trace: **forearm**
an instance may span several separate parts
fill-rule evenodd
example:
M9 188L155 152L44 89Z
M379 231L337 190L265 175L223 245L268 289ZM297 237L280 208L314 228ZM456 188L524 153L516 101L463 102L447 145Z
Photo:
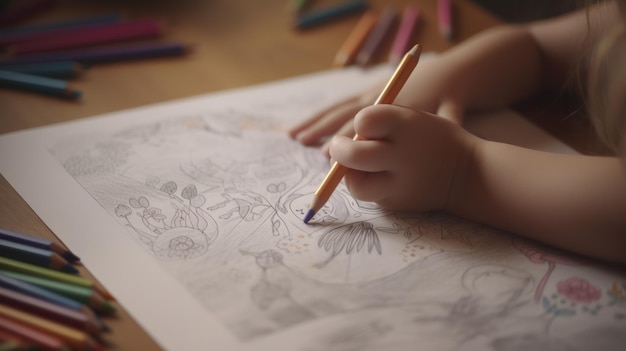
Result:
M499 143L480 141L477 146L466 171L459 175L460 182L455 183L449 207L450 211L466 218L484 223L575 252L614 261L626 262L626 178L624 166L618 158L545 153Z
M458 45L434 59L420 63L409 81L396 101L397 104L423 110L423 106L413 106L413 102L423 100L423 94L436 96L440 101L451 100L467 109L476 109L506 106L534 93L540 87L542 66L541 57L536 42L526 26L501 26L484 32Z

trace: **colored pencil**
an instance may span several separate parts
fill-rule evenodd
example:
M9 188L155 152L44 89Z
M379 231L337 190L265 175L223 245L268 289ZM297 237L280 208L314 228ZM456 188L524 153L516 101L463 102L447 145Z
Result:
M321 24L358 12L365 10L367 8L367 4L365 0L354 0L352 1L345 2L336 6L320 9L315 11L311 10L300 14L296 17L296 27L299 29L308 29Z
M412 41L412 38L420 17L420 10L414 5L410 4L405 7L401 21L388 58L389 61L394 64L398 64L409 47Z
M156 20L138 20L133 21L103 24L83 28L79 30L72 29L63 31L34 40L30 40L13 44L6 49L9 54L18 55L40 52L54 51L108 43L126 40L154 37L163 33L163 22Z
M26 325L4 317L0 317L0 330L3 330L38 345L41 349L49 351L64 351L69 350L68 346L59 338L45 333Z
M70 262L80 261L78 257L70 251L54 241L31 235L17 232L2 228L0 228L0 239L16 242L22 244L52 251L57 253Z
M0 274L0 286L29 296L55 304L74 310L78 311L88 316L88 318L96 324L100 325L102 329L106 331L109 328L100 321L89 307L76 301L51 291L47 290L26 282L21 281L5 275Z
M39 287L59 294L79 302L88 306L99 313L111 314L115 312L115 308L101 295L93 289L35 276L0 269L0 275L7 276Z
M21 311L4 305L0 305L0 316L18 323L24 324L47 334L57 337L74 349L79 350L103 350L103 346L96 342L89 334L37 316L32 314Z
M113 298L106 290L100 287L94 282L88 279L79 276L41 267L16 260L0 257L0 269L35 276L88 288L93 289L104 296L106 298L110 300Z
M438 17L438 21L439 29L442 35L449 41L453 40L454 35L453 22L453 9L452 5L451 0L437 0Z
M133 44L120 46L99 48L88 48L64 51L23 55L0 60L0 67L16 64L36 63L54 61L73 61L85 64L94 64L129 60L161 57L170 56L179 56L188 53L191 47L179 42L159 42L157 43L151 43Z
M0 239L0 255L11 259L23 261L32 264L59 270L70 273L78 273L77 269L69 263L62 257L53 251L38 248L2 239Z
M66 81L16 72L0 70L0 87L15 89L31 92L54 97L57 97L70 100L78 100L83 94L78 90L72 89Z
M30 1L17 1L13 2L13 6L9 7L0 13L0 27L6 27L15 25L30 18L31 17L43 12L51 9L56 4L57 0L32 0Z
M358 64L364 66L370 64L383 45L384 42L387 35L391 30L395 23L397 18L397 11L392 7L386 7L381 14L375 26L369 34L360 50L357 54L355 59Z
M90 316L78 310L73 310L59 305L8 289L0 287L0 303L21 310L28 312L89 333L96 335L103 331L109 331L108 327Z
M373 11L368 11L363 14L359 21L350 34L337 53L334 60L333 65L335 67L344 67L352 64L359 50L362 46L369 34L376 24L379 16Z
M83 74L86 69L84 65L69 61L60 61L58 62L52 62L29 64L19 65L15 65L4 67L4 70L13 72L59 79L66 79L75 78Z
M4 45L26 40L33 39L40 35L49 33L53 31L71 28L76 29L82 27L100 24L120 22L123 18L123 16L119 14L105 14L100 15L47 23L36 25L23 26L14 28L8 28L0 30L0 45Z
M373 105L384 104L392 104L418 62L422 49L421 45L417 44L408 51L385 87ZM335 162L319 187L315 193L313 201L304 218L304 223L308 223L319 210L324 206L347 171L347 167ZM354 140L359 140L358 135L355 135Z

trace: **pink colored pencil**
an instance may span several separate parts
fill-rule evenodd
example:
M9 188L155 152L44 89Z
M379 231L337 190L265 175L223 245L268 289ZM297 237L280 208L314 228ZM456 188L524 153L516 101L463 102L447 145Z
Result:
M389 61L395 64L399 63L411 44L412 37L420 17L420 11L416 6L409 4L404 10L402 19L391 50L389 56Z
M105 24L82 29L82 30L63 31L45 38L16 43L8 47L8 51L16 55L30 53L53 51L107 43L132 39L151 37L160 35L163 30L163 25L161 21L157 20L140 20L133 21Z
M438 6L438 17L439 29L442 34L447 40L451 41L453 38L453 22L452 5L451 0L438 0L437 4Z

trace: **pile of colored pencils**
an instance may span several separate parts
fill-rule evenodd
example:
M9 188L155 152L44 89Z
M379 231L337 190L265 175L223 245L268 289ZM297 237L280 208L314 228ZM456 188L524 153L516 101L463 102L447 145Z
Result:
M169 42L157 41L139 42L146 39L153 39L162 35L165 28L164 23L157 19L127 19L118 14L106 14L29 26L13 26L0 29L0 49L2 53L0 60L0 87L23 90L73 100L81 98L81 91L71 88L66 80L80 76L87 66L114 61L183 55L189 51L189 46L177 41Z
M60 245L52 241L0 228L0 350L6 351L19 350L102 350L106 347L101 334L110 330L100 317L116 313L110 294L92 281L78 276L78 269L73 265L79 261L78 257Z

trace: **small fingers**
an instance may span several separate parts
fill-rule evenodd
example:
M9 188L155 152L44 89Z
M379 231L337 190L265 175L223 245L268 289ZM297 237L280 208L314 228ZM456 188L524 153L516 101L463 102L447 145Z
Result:
M392 146L388 142L377 140L355 140L342 136L337 136L332 139L329 149L330 156L336 161L348 168L366 172L379 172L388 170L393 165L394 161Z
M362 107L355 98L333 106L329 109L323 111L304 123L295 127L288 132L293 138L306 145L318 144L322 138L333 134L339 129L359 111Z
M439 106L436 112L436 114L457 124L462 124L464 111L464 108L454 101L450 100L443 100Z

